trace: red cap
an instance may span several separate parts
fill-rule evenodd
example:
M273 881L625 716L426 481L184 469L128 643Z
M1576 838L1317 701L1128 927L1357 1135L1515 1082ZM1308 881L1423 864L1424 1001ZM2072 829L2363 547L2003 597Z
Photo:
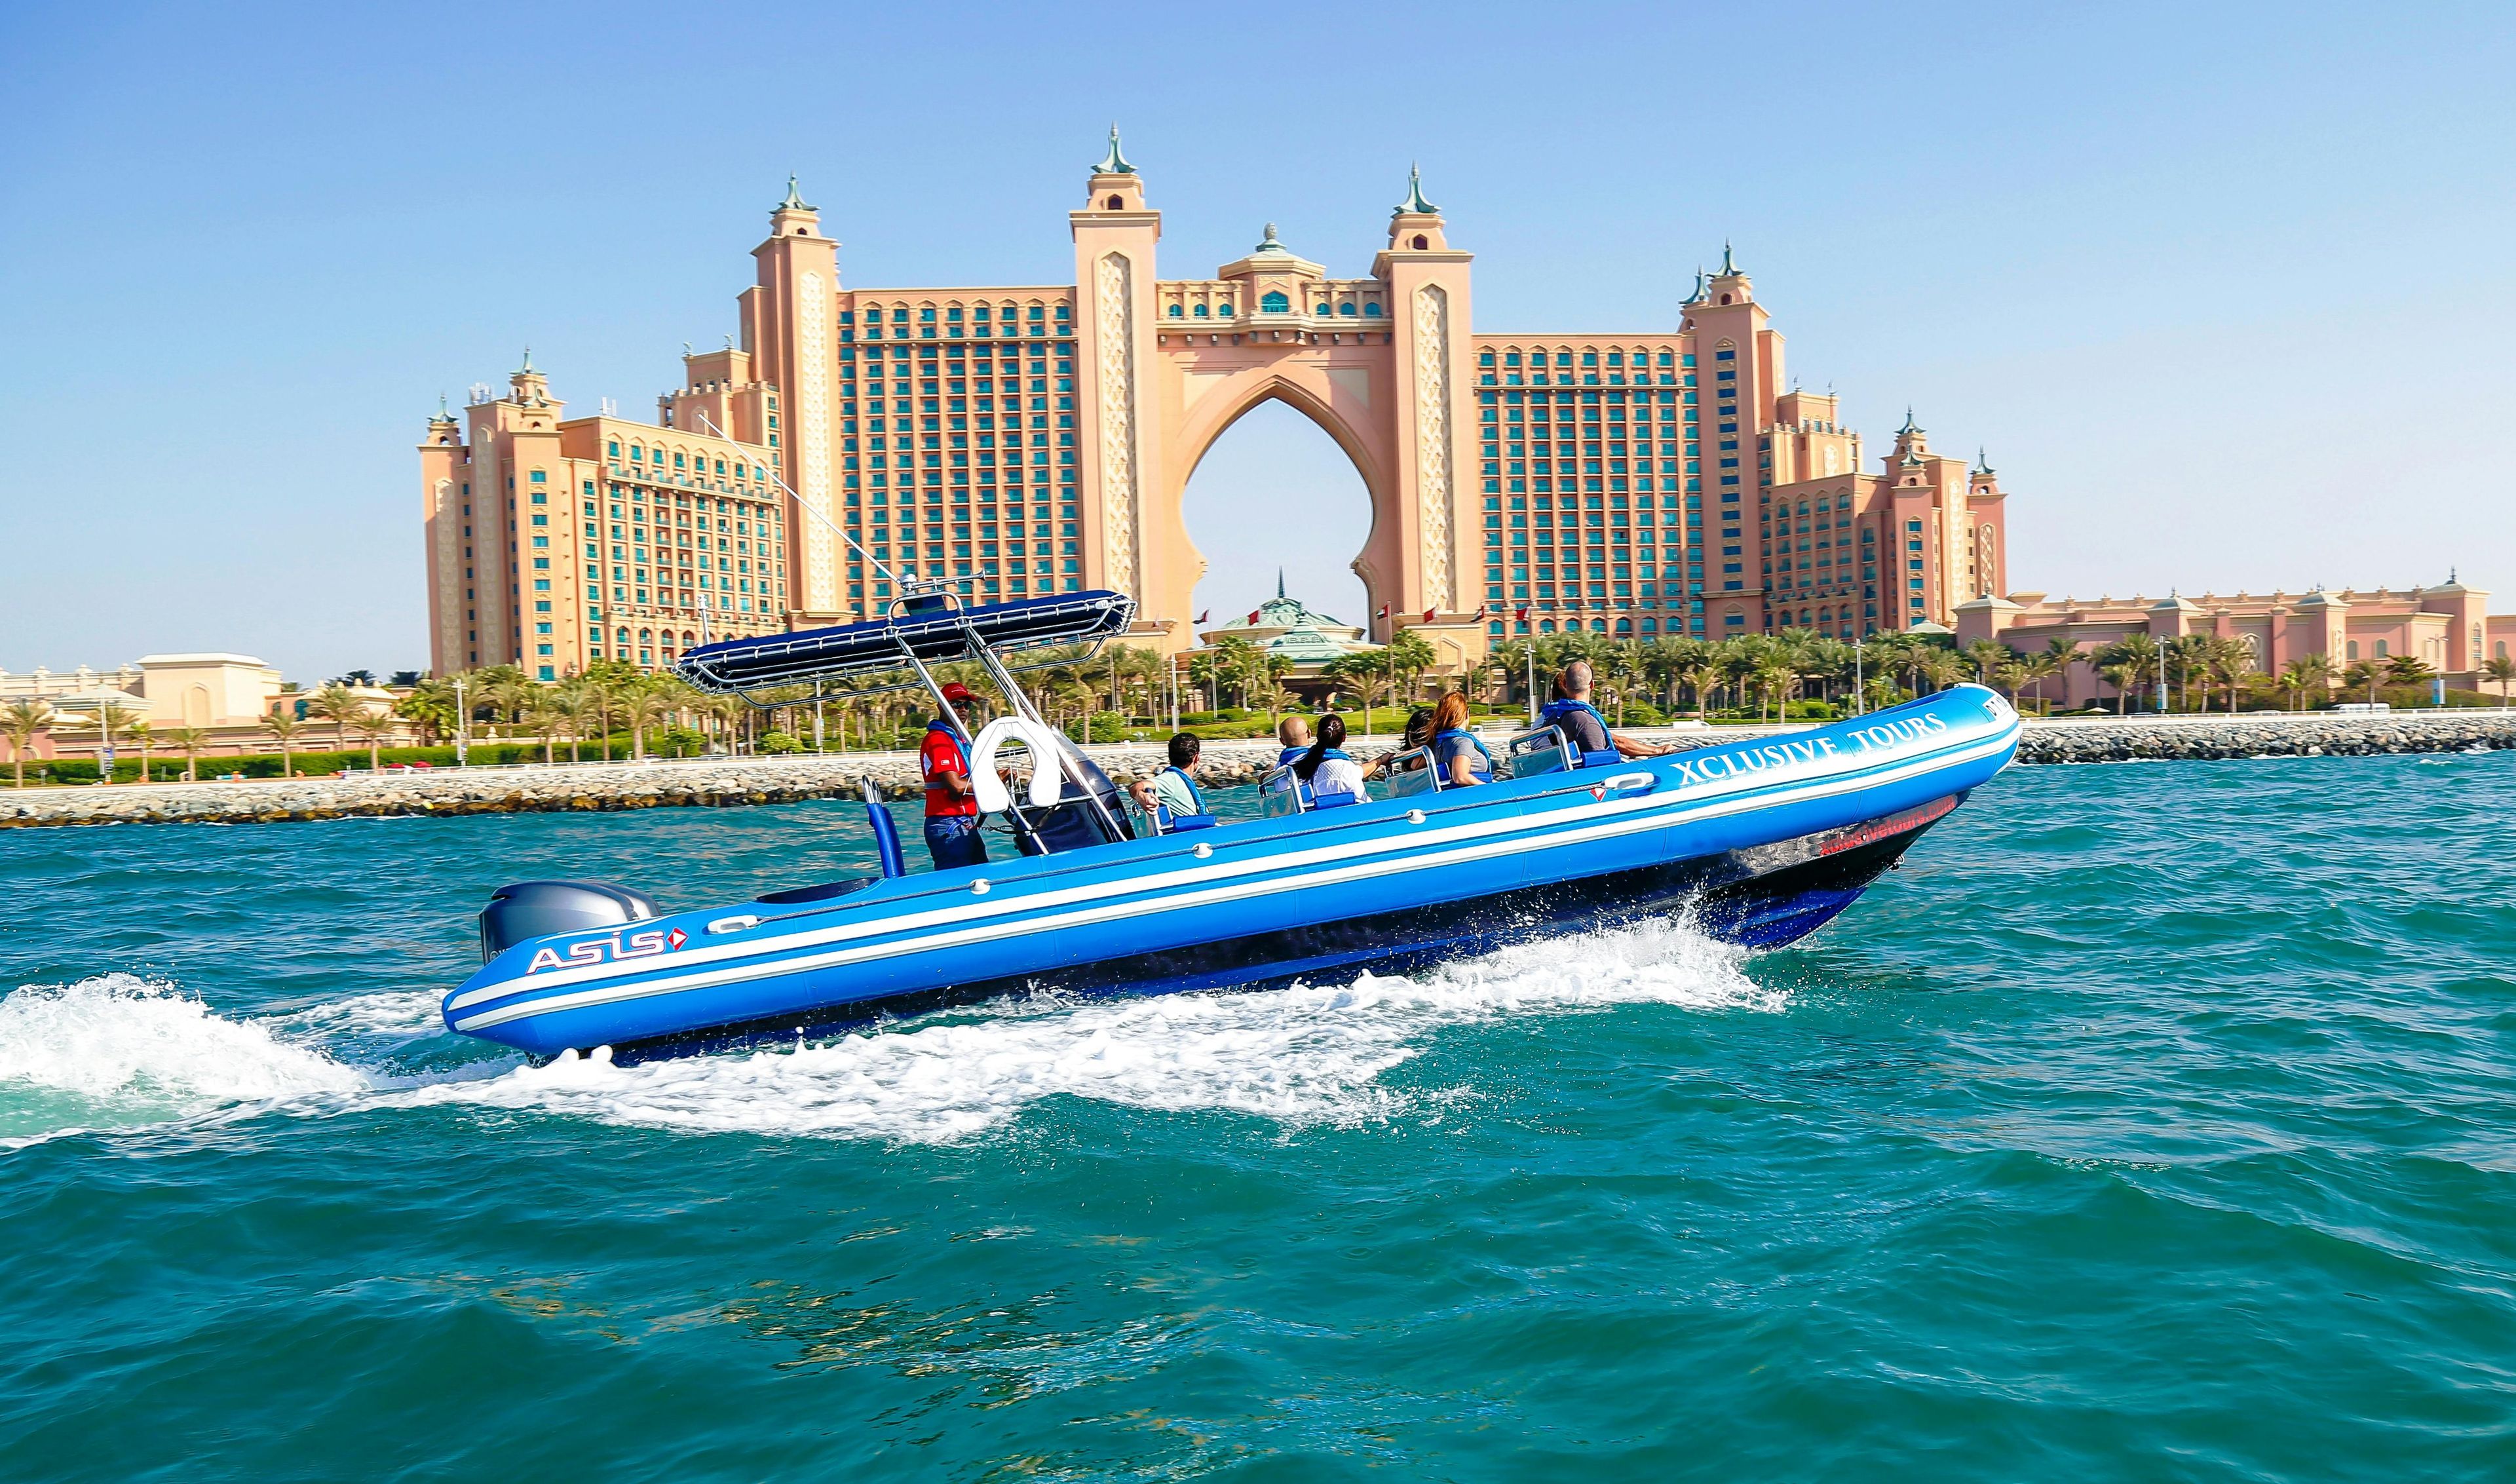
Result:
M975 700L977 699L967 687L957 682L945 683L942 690L942 695L945 700L956 703Z

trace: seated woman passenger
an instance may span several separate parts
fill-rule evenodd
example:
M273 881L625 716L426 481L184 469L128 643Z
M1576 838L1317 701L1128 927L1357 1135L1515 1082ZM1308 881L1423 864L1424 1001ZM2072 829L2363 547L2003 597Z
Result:
M1341 717L1332 713L1321 717L1316 741L1290 764L1297 779L1311 786L1315 798L1325 795L1349 794L1361 801L1365 795L1363 769L1341 749L1346 740L1346 727Z
M1306 719L1297 715L1286 715L1279 722L1278 735L1280 746L1278 766L1290 765L1310 749L1312 742L1311 731Z
M1390 760L1400 755L1428 744L1432 734L1433 708L1418 706L1411 709L1403 731L1402 739L1397 749L1378 758L1365 767L1363 776L1366 780L1388 777Z
M1442 770L1443 787L1465 786L1492 782L1492 758L1482 743L1468 729L1468 700L1462 692L1446 693L1436 708L1432 723L1434 765Z

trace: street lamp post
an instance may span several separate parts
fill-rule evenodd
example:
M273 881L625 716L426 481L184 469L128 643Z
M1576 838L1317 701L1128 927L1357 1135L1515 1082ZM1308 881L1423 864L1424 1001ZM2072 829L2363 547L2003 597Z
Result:
M454 681L457 700L457 715L455 719L455 746L457 767L468 767L468 705L466 701L466 679L458 674Z
M1864 676L1864 657L1861 633L1856 631L1855 649L1856 668L1854 700L1856 716L1866 715L1866 688Z

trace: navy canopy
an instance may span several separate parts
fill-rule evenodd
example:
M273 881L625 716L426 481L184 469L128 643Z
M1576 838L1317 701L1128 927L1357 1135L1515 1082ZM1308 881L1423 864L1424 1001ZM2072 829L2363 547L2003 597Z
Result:
M1123 594L1098 589L962 609L934 608L842 626L721 641L687 651L676 666L684 679L702 691L725 693L808 684L818 679L904 669L911 652L923 662L944 662L969 657L972 639L999 652L1098 641L1124 632L1133 616L1135 602Z

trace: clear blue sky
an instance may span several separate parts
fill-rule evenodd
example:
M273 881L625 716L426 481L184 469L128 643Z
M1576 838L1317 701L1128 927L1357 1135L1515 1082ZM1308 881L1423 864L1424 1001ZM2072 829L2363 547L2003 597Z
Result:
M1809 386L1833 385L1877 449L1911 403L1942 447L1987 445L2010 489L2015 583L2057 593L2436 581L2452 563L2516 609L2516 530L2504 446L2516 338L2516 12L2507 7L1339 6L1082 8L54 6L0 5L0 665L113 664L153 650L231 649L263 655L297 678L425 662L414 445L438 395L503 378L525 343L577 409L608 396L649 416L683 341L717 343L787 171L800 172L857 284L1059 281L1071 276L1065 219L1114 117L1165 218L1165 263L1190 276L1239 255L1272 219L1292 247L1343 274L1364 270L1412 158L1477 265L1479 329L1597 330L1672 326L1695 265L1734 238ZM1359 485L1298 417L1264 408L1221 443L1189 494L1192 526L1218 564L1200 598L1229 612L1271 590L1277 564L1332 612L1361 604L1344 567L1365 529Z

